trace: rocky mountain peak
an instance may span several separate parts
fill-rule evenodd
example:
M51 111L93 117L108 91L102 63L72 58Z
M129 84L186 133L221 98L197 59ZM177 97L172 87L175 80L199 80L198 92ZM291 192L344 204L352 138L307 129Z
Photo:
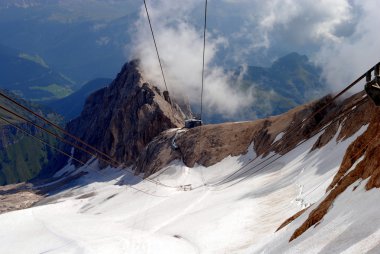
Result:
M90 95L87 99L83 111L79 117L69 122L67 126L68 131L110 156L116 161L125 165L131 165L138 157L140 153L149 142L155 137L163 131L172 128L183 127L186 116L176 102L167 93L163 92L157 87L145 81L139 69L139 60L133 60L123 66L116 78L109 86L99 90ZM81 160L86 161L90 157L82 152L74 151Z

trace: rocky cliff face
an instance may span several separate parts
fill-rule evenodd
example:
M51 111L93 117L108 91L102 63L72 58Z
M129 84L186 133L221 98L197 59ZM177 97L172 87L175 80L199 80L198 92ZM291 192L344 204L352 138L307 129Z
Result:
M68 123L67 128L68 131L112 157L112 159L126 166L133 164L148 143L161 132L171 128L183 127L186 116L178 105L168 96L165 97L162 91L144 80L138 69L138 61L134 60L124 65L121 71L113 82L107 87L97 91L88 97L85 104L84 109L79 117ZM74 155L85 162L89 156L76 150Z
M0 185L3 185L27 181L34 177L47 165L49 160L52 158L55 151L37 141L31 137L11 126L5 123L0 120ZM18 122L13 119L12 120L15 124L28 132L45 140L52 145L55 145L56 141L47 135L34 127L27 124Z
M5 149L9 146L14 144L17 143L18 139L16 138L15 137L18 132L17 129L14 128L8 125L1 125L0 128L0 150L4 150ZM24 125L23 128L25 127Z
M54 151L22 132L18 130L6 122L7 121L0 120L0 185L16 183L29 180L36 176L47 164L49 160L53 157ZM1 110L0 114L9 121L23 129L27 132L42 138L52 145L56 143L51 137L36 128L13 116ZM54 122L59 123L61 119L58 115L54 114L49 110L34 103L28 102L9 92L4 90L0 91L23 105L28 107ZM0 99L0 104L9 109L22 115L27 117L29 115L9 101L2 97Z
M136 171L145 174L145 176L151 175L174 160L183 160L187 166L192 167L197 163L206 166L210 166L220 161L230 155L234 156L246 153L250 144L253 144L255 152L259 155L267 155L271 152L283 154L293 149L298 143L314 134L334 117L337 112L339 107L333 104L326 110L305 122L300 126L303 120L318 110L330 101L331 97L327 96L321 99L296 108L284 114L264 119L248 122L242 122L207 125L192 129L188 129L173 131L173 130L162 133L149 144L138 159L136 166ZM276 140L276 137L281 134L283 138ZM294 131L295 126L301 127Z

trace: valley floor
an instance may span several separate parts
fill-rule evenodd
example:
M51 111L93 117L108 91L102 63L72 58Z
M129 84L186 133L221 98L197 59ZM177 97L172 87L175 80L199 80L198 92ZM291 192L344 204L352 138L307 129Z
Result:
M275 231L285 220L304 208L319 202L324 195L339 167L347 146L365 130L364 126L357 134L344 141L337 143L335 138L321 149L310 151L317 137L311 139L282 157L275 155L276 160L264 168L267 163L260 164L265 158L258 158L251 166L258 165L236 180L219 185L214 184L237 170L255 156L252 146L247 154L235 157L228 157L214 166L187 168L182 162L176 161L149 178L151 178L174 188L166 187L146 181L140 182L123 169L108 168L103 170L97 170L97 162L76 170L71 166L67 166L57 173L85 171L89 174L74 181L66 189L40 201L39 205L28 209L11 212L0 215L0 253L176 253L361 253L365 252L378 253L380 249L380 219L376 207L380 200L380 194L376 189L366 192L364 188L365 183L358 182L354 184L358 188L353 192L351 187L335 200L334 205L321 223L290 243L288 241L293 232L307 218L310 209L288 226L277 232ZM191 184L194 189L190 191L183 191L177 186Z

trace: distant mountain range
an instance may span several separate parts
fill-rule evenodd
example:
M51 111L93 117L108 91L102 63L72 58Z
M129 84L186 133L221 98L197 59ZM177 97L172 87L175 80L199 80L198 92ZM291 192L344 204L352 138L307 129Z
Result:
M124 54L127 50L130 40L129 30L131 25L136 20L141 2L135 1L101 1L85 0L77 1L71 0L67 1L23 0L15 1L0 1L0 44L16 48L34 55L39 55L48 62L50 67L63 73L79 84L81 84L98 77L114 77L122 64L127 60Z
M47 103L46 105L64 117L67 121L79 116L83 108L86 99L89 95L95 91L100 89L106 86L112 82L112 79L103 78L99 78L89 82L81 87L81 88L70 95L64 98L52 101Z
M247 120L251 120L281 114L297 106L321 97L329 92L328 88L321 78L321 69L315 66L305 55L301 55L297 53L291 53L278 59L269 67L245 66L234 70L234 85L246 93L252 93L252 100L249 107L243 110L231 118L226 118L222 115L218 115L213 113L206 116L204 121L213 123L218 122Z
M297 106L321 97L329 91L321 78L321 70L310 62L306 56L295 53L291 53L278 59L269 67L263 67L249 66L245 68L242 67L235 71L236 85L242 90L252 92L253 98L251 106L244 110L234 117L230 118L215 114L209 114L205 119L206 122L216 123L217 122L262 118L283 113ZM61 99L45 103L68 120L75 118L80 114L87 96L99 89L111 83L111 79L101 78L89 82L80 89L69 96ZM197 105L193 105L194 112L197 112ZM239 80L238 76L243 76Z
M42 101L62 98L71 93L74 88L74 82L62 74L51 69L45 61L38 55L34 55L20 51L15 49L0 45L0 88L9 90L23 98L34 101Z
M97 0L61 0L50 1L40 0L18 0L16 1L1 1L0 6L0 44L11 46L20 49L28 54L22 54L24 61L33 59L44 70L52 71L53 78L42 84L30 84L29 79L25 85L26 89L17 89L13 87L5 86L0 82L0 87L8 88L24 98L48 103L69 119L77 115L81 108L77 108L76 112L70 113L74 107L57 107L61 101L65 106L65 100L60 100L80 88L78 84L84 84L99 77L114 78L128 57L122 54L127 52L133 38L130 37L131 24L137 20L140 2L128 0L124 1L114 0L101 1ZM243 79L236 84L241 90L252 91L254 100L249 108L230 119L220 115L208 115L206 122L222 122L228 120L240 120L260 118L279 114L322 95L328 90L321 79L321 70L312 64L306 57L296 53L292 53L275 61L272 66L268 67L249 66L245 69L229 65L225 66L226 71L235 69L236 76L243 73ZM83 97L96 90L96 86L93 90L83 93ZM46 63L50 67L46 70L41 63ZM76 98L82 97L78 93ZM59 99L57 103L51 101ZM17 52L17 58L21 55ZM80 103L78 107L84 104Z
M222 122L228 120L241 120L261 118L282 113L292 108L322 96L328 90L321 77L321 69L312 64L306 56L294 52L278 59L269 67L248 66L245 68L241 67L235 71L236 85L242 90L252 92L253 99L251 106L234 117L229 119L219 115L208 115L206 122ZM0 64L5 67L0 69L0 88L7 89L25 99L42 103L49 106L68 120L78 116L88 95L110 83L111 79L106 78L96 79L86 83L83 87L77 90L79 85L59 72L52 70L43 58L38 55L27 54L15 49L0 45ZM99 64L99 69L108 64Z
M322 96L328 91L327 87L321 78L321 69L312 64L306 56L295 53L291 53L278 59L269 67L262 67L248 66L243 77L243 87L254 87L254 97L255 101L252 105L251 110L256 113L258 118L266 117L272 115L278 115L294 107L305 103L311 100L316 99ZM238 72L239 74L242 70L241 68Z

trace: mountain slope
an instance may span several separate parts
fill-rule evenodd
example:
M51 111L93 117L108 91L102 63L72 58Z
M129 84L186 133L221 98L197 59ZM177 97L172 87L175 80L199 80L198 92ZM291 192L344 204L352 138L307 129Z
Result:
M99 78L89 82L84 85L78 90L67 96L61 99L55 100L46 104L56 112L65 117L66 120L70 120L79 116L83 108L86 98L92 93L106 86L111 83L112 79L103 78Z
M22 1L18 3L0 3L0 44L20 49L26 52L32 52L39 55L48 62L52 69L58 70L77 82L81 84L98 77L114 77L121 66L125 61L124 54L130 43L129 27L137 18L140 3L133 1L117 1L113 0L107 1L65 1ZM15 4L22 6L22 2L29 8L16 8ZM3 4L10 8L1 8Z
M199 137L196 129L180 131L177 144L187 155L208 167L197 164L189 167L192 162L182 162L179 157L170 159L159 166L151 178L169 186L167 187L139 179L124 170L108 168L98 171L96 161L87 167L75 168L68 165L54 175L58 180L59 176L88 172L84 176L72 182L56 194L44 200L40 204L49 204L0 216L0 231L4 237L1 241L5 251L15 250L14 239L26 239L17 245L17 251L31 250L36 253L54 249L59 253L80 251L124 253L259 253L264 252L273 253L286 252L297 253L314 252L318 250L333 251L343 243L340 236L350 224L349 239L351 250L369 249L380 242L380 238L368 228L355 223L346 224L347 220L364 222L376 218L377 214L367 212L371 217L356 218L348 215L338 217L334 223L328 218L325 222L334 226L334 230L323 231L324 237L319 233L321 228L326 229L324 223L310 230L306 237L287 243L295 226L274 233L280 224L287 218L311 204L320 202L343 161L347 148L360 136L369 130L366 118L357 122L353 119L374 106L369 102L355 108L351 107L363 96L359 94L340 103L331 105L326 116L311 119L296 133L287 131L327 103L328 98L295 109L283 115L251 123L234 123L204 126L205 136L202 140L205 148L202 152L189 149ZM354 202L373 207L368 201L360 201L358 197L379 197L378 191L365 194L363 182L353 193L351 189L344 193L344 201L350 196ZM159 151L169 153L173 151L170 145L175 130L170 130L153 141L149 146L166 143ZM258 157L244 173L226 182L220 182L258 155ZM347 109L351 109L350 117L343 117L335 123L327 124ZM41 239L51 239L43 242L30 236L38 228ZM272 153L264 154L273 144L274 160L266 161ZM181 185L192 184L193 191L184 191ZM163 158L162 154L152 158L145 157L146 162ZM346 204L346 209L356 210L356 204ZM339 198L337 202L338 210L343 208ZM236 143L231 142L231 137L237 136ZM321 131L326 124L331 127ZM370 239L371 245L364 244ZM203 181L209 185L203 187ZM235 152L232 156L226 155Z
M125 64L116 78L110 85L91 94L87 99L83 110L80 116L67 124L67 130L78 137L107 154L117 162L121 162L125 165L131 165L148 143L161 132L169 128L182 127L186 116L178 105L156 87L144 81L140 71L138 69L138 61L136 60ZM76 150L74 154L86 162L89 158L88 155ZM95 129L98 130L96 132L90 131Z
M380 197L378 189L378 123L379 110L362 92L338 101L331 102L331 95L295 108L281 115L250 122L239 122L207 125L191 129L182 128L179 108L152 85L145 82L138 69L138 62L134 61L125 65L119 75L111 85L91 95L80 117L68 124L68 129L125 164L117 167L108 166L78 152L73 153L89 163L79 167L66 158L64 167L53 171L48 179L39 186L35 180L33 190L26 186L18 188L48 195L32 208L0 215L0 242L5 252L26 252L39 253L49 251L60 253L88 252L95 253L241 253L361 253L365 251L377 252L380 241L377 202ZM12 190L2 192L6 197ZM39 237L32 237L38 229Z
M60 98L66 96L72 92L73 82L61 74L54 71L49 68L42 58L37 55L33 56L14 49L13 49L0 45L0 64L2 67L0 70L0 88L9 90L26 99L36 101L41 101Z
M34 139L23 133L2 120L0 120L0 185L12 184L29 180L36 176L54 155L55 151L38 142ZM51 144L55 144L56 141L36 128L27 124L20 119L9 114L1 110L1 116L22 128L44 139ZM6 91L1 90L1 92L6 94L34 111L47 117L52 121L56 122L61 120L60 117L45 108L33 103L28 102ZM14 105L2 97L0 99L0 104L5 107L19 113L25 117L27 115Z
M238 73L243 72L244 74L242 78L243 87L254 87L254 102L251 109L260 118L283 113L297 106L318 98L325 94L328 89L321 79L321 70L310 62L306 56L295 53L291 53L278 59L269 67L264 67L248 66L246 70L241 69Z

